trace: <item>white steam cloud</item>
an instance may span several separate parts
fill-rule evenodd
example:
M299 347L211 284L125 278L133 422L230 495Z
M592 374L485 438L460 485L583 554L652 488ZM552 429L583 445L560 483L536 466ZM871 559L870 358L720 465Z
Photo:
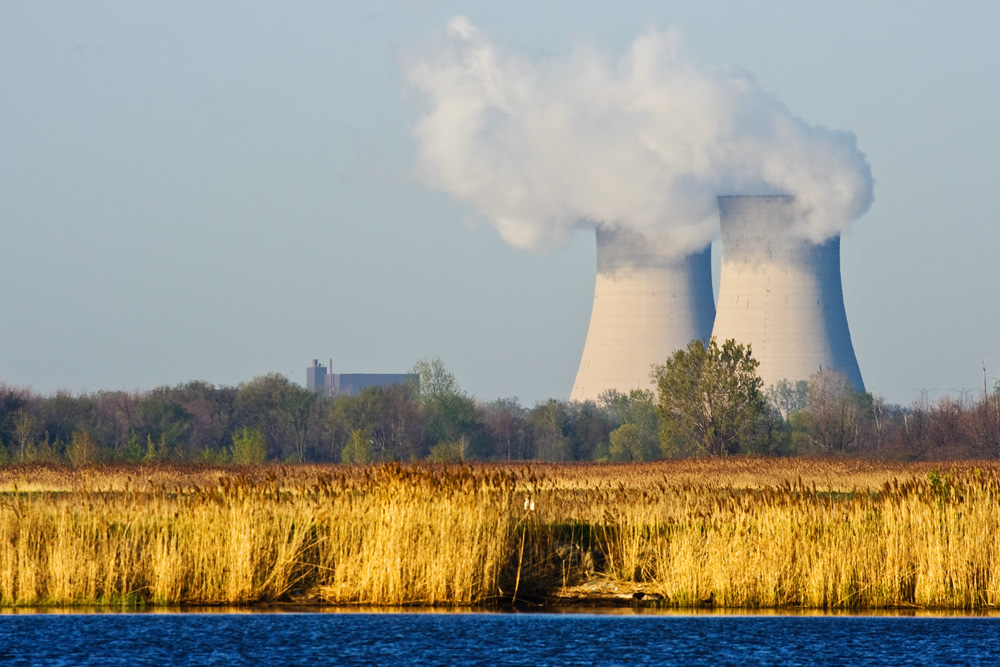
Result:
M408 79L430 99L430 110L416 125L420 175L430 185L470 203L488 218L507 242L526 249L560 246L574 228L597 225L626 227L667 243L676 255L702 249L718 232L717 194L792 194L801 209L801 234L818 242L840 232L869 209L874 195L870 167L857 147L855 134L811 125L796 117L745 73L696 66L683 56L681 37L674 31L647 30L634 41L628 53L616 62L593 50L581 47L566 57L551 59L519 57L498 48L463 15L450 19L444 37L406 62Z

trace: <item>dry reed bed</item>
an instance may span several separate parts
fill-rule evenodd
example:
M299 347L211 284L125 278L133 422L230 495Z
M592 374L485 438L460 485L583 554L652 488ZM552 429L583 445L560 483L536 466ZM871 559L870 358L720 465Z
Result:
M332 466L196 468L135 466L78 470L44 467L0 469L0 604L221 604L308 597L336 604L481 604L534 596L596 576L639 586L677 606L872 608L904 606L971 609L997 606L1000 595L1000 468L995 463L962 464L935 472L933 466L832 460L778 460L743 458L625 466L536 464L464 466Z
M924 479L931 470L1000 470L999 462L920 463L893 463L848 459L776 459L753 457L733 457L722 459L692 459L641 464L546 463L542 462L483 464L475 469L503 470L527 478L532 474L559 489L631 488L644 489L665 480L672 485L732 486L739 488L761 488L799 481L826 491L850 491L854 489L876 489L893 480ZM216 466L195 464L138 464L77 468L48 464L0 466L0 493L16 490L41 492L94 490L117 491L160 488L202 488L216 484L220 477L238 475L252 482L277 484L282 490L292 490L312 484L320 474L334 474L347 478L361 477L366 473L363 466L315 465Z

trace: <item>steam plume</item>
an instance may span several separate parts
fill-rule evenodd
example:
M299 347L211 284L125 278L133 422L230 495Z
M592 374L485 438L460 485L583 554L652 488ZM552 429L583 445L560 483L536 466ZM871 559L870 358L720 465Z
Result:
M449 20L444 37L406 62L407 77L430 101L429 111L416 125L420 173L427 183L475 206L513 246L543 249L560 245L574 228L594 225L629 228L667 245L677 256L703 247L718 234L717 194L791 194L801 209L799 234L817 242L842 231L871 207L873 184L870 168L857 146L854 134L811 125L798 118L744 72L696 66L683 55L680 33L650 29L635 39L628 53L616 61L584 46L561 58L527 58L500 50L463 15Z

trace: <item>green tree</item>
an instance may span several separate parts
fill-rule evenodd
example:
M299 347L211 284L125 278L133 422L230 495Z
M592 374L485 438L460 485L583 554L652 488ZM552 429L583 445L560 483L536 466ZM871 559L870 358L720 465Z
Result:
M468 440L464 435L456 441L452 442L440 442L431 447L429 452L428 459L433 462L443 463L448 462L461 462L465 460L469 444Z
M71 440L67 447L67 456L71 464L75 466L85 466L94 463L97 452L97 446L90 434L85 431L78 431L73 433Z
M627 395L615 391L607 392L602 398L610 418L620 426L611 433L611 445L609 452L611 460L624 460L647 461L654 460L660 456L659 435L659 421L654 391L644 389L633 389ZM629 429L621 430L624 426L629 426ZM617 438L618 446L614 445Z
M269 447L274 451L268 452L271 457L283 459L294 456L300 462L305 460L307 437L313 422L313 406L316 400L315 393L292 382L282 375L274 373L255 378L250 382L240 386L236 396L234 408L240 425L259 429L264 435Z
M31 414L36 414L38 399L29 390L16 387L0 382L0 438L13 448L17 447L14 424L16 415L19 410L24 409ZM11 456L15 455L17 451L11 450Z
M115 391L101 391L94 396L95 406L95 426L91 432L93 437L100 443L101 447L111 451L106 452L108 460L127 459L124 450L135 431L139 394L135 392Z
M295 460L299 463L305 462L307 437L310 429L313 407L317 398L317 394L307 389L296 386L285 395L281 406L285 424L293 434Z
M643 460L642 439L639 428L634 424L623 424L609 434L610 443L609 454L611 461L627 462Z
M338 453L347 445L355 430L361 429L371 441L370 455L377 460L417 460L425 455L423 428L421 418L421 407L417 400L415 387L404 385L392 385L387 387L372 386L362 389L357 396L342 395L324 405L324 424L330 441Z
M539 403L528 412L527 419L530 430L536 457L542 460L563 462L572 459L570 441L566 433L568 425L568 418L565 404L555 399L550 399L543 403Z
M352 431L348 440L341 452L341 459L344 463L355 464L365 464L370 463L376 460L372 450L373 440L367 435L363 429L358 428Z
M782 417L781 411L769 402L764 405L761 418L758 422L756 434L747 444L745 453L772 456L788 456L795 452L792 441L792 428L788 421Z
M787 419L789 414L806 408L809 400L809 381L801 380L793 383L786 379L782 379L767 388L766 395L769 403L778 410L782 419Z
M454 443L465 437L469 444L465 454L468 458L479 459L484 458L486 446L479 410L474 399L459 388L454 376L445 367L439 357L432 360L422 360L417 362L411 372L419 377L419 400L421 404L424 418L424 428L427 440L430 446L443 442Z
M241 465L258 464L266 463L267 458L267 445L264 434L259 429L244 427L237 433L233 434L232 463Z
M123 459L130 463L136 463L142 460L144 455L144 451L135 430L131 430L122 452Z
M666 456L703 453L716 456L738 453L742 447L752 450L751 441L756 435L765 407L762 383L756 372L759 362L752 357L751 348L729 339L720 348L713 336L707 346L700 340L692 340L685 350L679 350L661 366L654 366L652 374L658 389L658 410L661 422L661 446Z
M614 427L608 417L606 410L600 408L591 401L563 404L565 418L563 432L568 441L567 457L572 460L593 460L600 456L600 449L608 442L610 434Z
M35 439L37 435L38 424L34 415L24 408L18 408L13 416L14 434L14 439L17 446L17 459L23 463L32 459L35 451Z
M162 462L167 461L170 455L168 447L163 435L160 436L159 440L154 440L151 436L147 434L146 439L147 444L145 453L143 457L144 461L149 463Z
M136 407L138 426L138 431L146 435L147 440L155 443L153 449L156 460L162 460L176 454L181 458L191 431L191 415L177 402L168 397L154 393L141 400Z
M43 399L39 404L40 425L50 441L51 445L57 454L72 441L73 433L79 431L94 433L97 420L97 405L94 399L86 395L74 395L61 390L53 396ZM39 449L43 448L39 442Z
M438 357L430 360L421 360L416 363L411 371L412 374L417 376L419 393L422 399L430 397L461 393L454 375L447 370L442 360Z

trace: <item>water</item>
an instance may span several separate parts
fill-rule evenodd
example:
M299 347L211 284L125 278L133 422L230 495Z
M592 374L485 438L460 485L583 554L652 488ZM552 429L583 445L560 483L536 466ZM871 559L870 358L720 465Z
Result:
M0 665L310 665L536 665L540 666L605 665L879 665L891 663L914 665L1000 665L1000 617L933 617L557 614L474 613L256 613L102 614L0 614Z

